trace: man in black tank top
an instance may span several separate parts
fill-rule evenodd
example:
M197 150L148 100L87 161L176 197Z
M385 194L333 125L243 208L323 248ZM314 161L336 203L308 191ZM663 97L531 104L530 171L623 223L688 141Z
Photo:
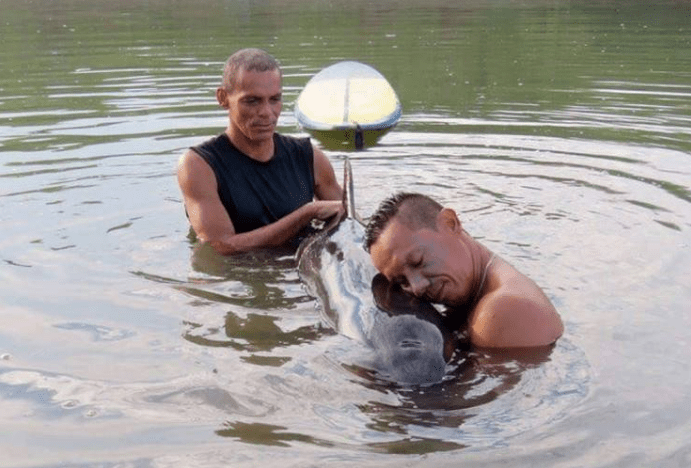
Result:
M342 212L342 190L336 179L332 165L322 151L312 145L308 139L296 139L275 133L276 124L282 108L281 71L275 59L264 51L257 49L243 49L232 55L225 64L222 86L217 89L216 96L220 105L228 111L229 123L224 133L188 150L180 159L178 167L178 179L189 220L198 238L203 242L209 242L220 254L230 254L258 248L283 245L290 241L315 219L326 220Z

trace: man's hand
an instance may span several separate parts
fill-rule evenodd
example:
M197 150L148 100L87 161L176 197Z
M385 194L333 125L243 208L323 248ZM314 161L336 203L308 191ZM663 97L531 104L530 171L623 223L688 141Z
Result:
M324 221L332 218L337 215L340 216L345 212L342 201L327 200L311 201L309 204L313 214L313 218Z

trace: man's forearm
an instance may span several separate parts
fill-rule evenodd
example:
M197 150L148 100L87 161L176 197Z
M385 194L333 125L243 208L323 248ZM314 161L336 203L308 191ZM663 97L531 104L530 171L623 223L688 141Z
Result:
M314 218L313 207L311 203L302 206L286 216L270 224L248 232L228 234L216 239L209 239L208 241L217 252L223 255L230 255L236 253L248 251L257 248L279 246L284 244L294 237Z

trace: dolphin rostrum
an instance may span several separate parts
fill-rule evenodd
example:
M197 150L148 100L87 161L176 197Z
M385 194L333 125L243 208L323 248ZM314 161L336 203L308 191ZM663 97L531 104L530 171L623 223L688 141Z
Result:
M444 326L444 318L431 304L407 294L376 271L364 246L365 227L355 211L351 163L347 158L344 162L344 195L345 215L340 219L334 219L322 231L302 241L297 253L299 274L309 294L321 301L323 319L339 333L365 345L370 350L367 364L358 366L373 372L378 379L404 385L426 385L440 382L445 376L447 363L455 349L454 334Z

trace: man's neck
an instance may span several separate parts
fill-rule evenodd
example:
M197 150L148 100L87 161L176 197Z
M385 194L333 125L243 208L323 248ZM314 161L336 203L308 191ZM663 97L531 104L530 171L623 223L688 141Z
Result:
M482 294L486 281L488 266L492 257L492 252L479 242L473 238L464 230L461 235L462 239L461 241L465 243L470 253L472 268L471 284L472 284L469 297L467 298L468 304L472 309Z
M268 162L274 155L274 143L273 138L259 141L254 141L250 140L243 135L236 135L228 128L225 132L232 144L239 150L250 158L260 162Z

